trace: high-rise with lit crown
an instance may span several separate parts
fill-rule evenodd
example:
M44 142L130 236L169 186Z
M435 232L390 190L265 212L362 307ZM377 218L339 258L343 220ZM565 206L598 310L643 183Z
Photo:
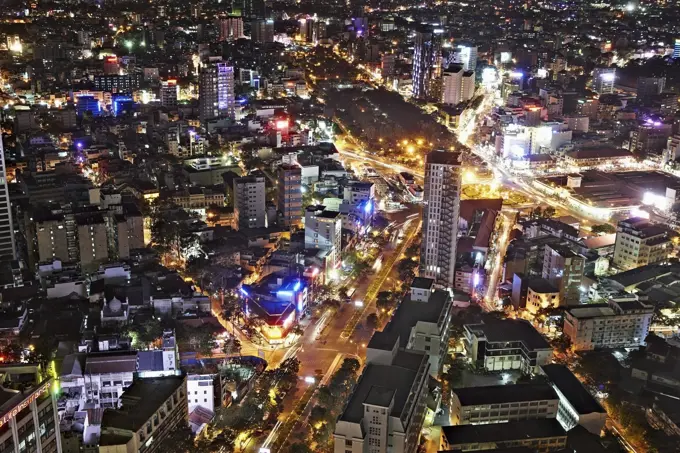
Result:
M435 279L435 284L450 288L454 287L460 199L461 179L460 171L461 165L459 153L437 150L428 154L425 166L425 183L421 250L419 272L420 276Z
M0 260L11 259L16 259L16 248L13 225L11 207L9 196L6 176L5 159L5 154L4 147L1 135L0 136Z
M223 62L207 64L201 71L199 81L199 104L200 118L202 122L211 119L228 117L233 119L235 115L234 72L234 68Z

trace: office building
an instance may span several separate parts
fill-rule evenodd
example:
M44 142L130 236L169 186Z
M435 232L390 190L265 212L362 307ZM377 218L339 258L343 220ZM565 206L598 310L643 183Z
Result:
M235 118L235 112L234 73L234 68L223 62L218 62L206 65L201 70L199 78L199 110L201 122L204 122L210 119L221 118Z
M428 26L421 26L416 32L413 59L413 69L412 73L413 85L412 89L414 98L423 99L432 98L434 94L433 86L433 82L440 77L441 69L441 34Z
M113 92L118 93L130 93L135 89L139 88L141 81L139 76L127 75L112 74L110 75L98 75L94 76L94 86L97 91Z
M585 266L585 257L572 251L568 246L559 244L546 244L543 260L543 264L542 277L559 289L559 304L563 306L566 305L579 305L582 291L581 290Z
M476 68L478 56L478 51L477 46L469 45L458 45L454 53L454 62L462 65L465 71L470 71L474 72Z
M564 335L570 338L573 351L590 350L606 348L618 348L637 347L644 344L645 339L648 335L654 311L654 307L638 301L619 301L611 300L606 304L590 304L586 306L570 308L564 314Z
M316 43L321 36L319 36L320 25L322 23L311 17L301 18L299 21L299 32L300 38L303 42L312 43Z
M0 260L12 260L16 258L16 244L14 234L14 228L10 200L7 183L6 164L4 146L2 137L0 136L0 228Z
M221 42L226 41L232 41L240 38L244 36L244 30L243 21L242 17L230 17L218 20L219 32L219 39Z
M566 447L567 439L567 433L556 419L538 419L534 420L524 420L484 425L442 426L441 448L440 453L463 451L494 450L515 447L526 447L537 453L545 453L560 450Z
M247 18L266 19L270 17L270 12L271 6L267 0L244 0L243 5L243 16Z
M663 225L655 224L644 218L632 218L618 222L616 239L614 250L613 265L619 269L624 271L647 265L665 261L672 248L671 231Z
M541 371L548 379L559 398L559 403L557 419L567 432L579 424L592 433L599 436L604 428L607 417L607 413L597 401L566 366L562 364L549 364L541 367Z
M677 59L680 58L680 38L675 38L674 41L674 45L673 49L672 56L673 59Z
M170 79L161 81L160 96L161 105L166 108L173 109L177 108L177 102L179 87L176 79Z
M59 421L57 412L55 394L53 390L54 382L50 378L42 380L41 374L35 365L3 365L1 369L2 375L2 384L0 388L0 415L2 422L0 429L0 444L4 453L26 453L30 452L53 453L62 453L62 448Z
M163 440L177 430L188 425L187 385L185 376L174 376L138 379L127 389L121 398L122 405L120 409L104 411L101 423L101 436L99 440L99 453L114 453L122 451L145 453L154 453L162 450Z
M539 384L525 384L454 388L451 392L450 416L453 425L470 425L496 423L506 423L514 420L548 418L556 418L558 413L559 398L556 392L549 384L543 383Z
M95 117L101 115L101 105L99 101L92 95L77 95L75 98L77 116L82 118L86 113L88 113Z
M247 176L245 177L235 178L233 182L233 194L235 222L238 229L259 228L263 228L267 226L266 217L266 201L265 180L264 176Z
M614 93L614 88L616 77L616 68L595 68L593 72L592 89L600 95L605 94L610 94Z
M639 77L637 83L637 99L643 102L649 102L653 97L662 93L665 87L666 80L665 77Z
M282 164L278 170L278 198L277 202L278 211L282 216L284 227L299 226L302 222L302 199L301 168L297 165Z
M417 448L426 413L426 400L429 376L427 355L422 353L399 351L396 343L391 351L374 351L368 348L365 367L346 405L335 426L334 437L334 453L361 453L414 452Z
M251 22L251 38L253 42L258 43L266 43L274 41L274 21L271 19L256 19Z
M368 344L368 348L379 350L392 350L395 343L399 343L399 348L411 351L424 352L428 357L430 365L429 369L431 374L435 377L440 373L445 358L448 352L448 345L452 304L451 294L447 291L434 289L434 280L425 278L416 277L411 284L410 291L402 300L388 323L382 331L376 331Z
M517 369L527 374L537 372L540 366L547 364L552 355L552 349L546 339L528 322L524 320L512 320L508 319L478 324L469 324L464 326L465 344L468 355L475 366L491 371L499 371Z
M460 191L461 183L460 166L460 154L439 150L428 154L425 165L425 177L422 240L419 270L421 276L435 279L435 284L450 288L455 287L455 267L458 233L458 222L460 206Z
M317 249L327 252L327 264L326 268L329 272L339 266L341 258L342 247L341 246L342 224L342 219L339 212L327 210L321 205L315 205L306 207L305 216L305 249Z

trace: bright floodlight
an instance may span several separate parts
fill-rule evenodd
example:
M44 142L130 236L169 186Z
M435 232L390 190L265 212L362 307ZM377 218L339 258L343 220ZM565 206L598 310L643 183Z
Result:
M632 3L630 3L625 6L626 11L631 12L635 10L636 9L636 5Z
M605 73L600 76L603 81L609 82L613 82L615 79L615 74L613 73Z

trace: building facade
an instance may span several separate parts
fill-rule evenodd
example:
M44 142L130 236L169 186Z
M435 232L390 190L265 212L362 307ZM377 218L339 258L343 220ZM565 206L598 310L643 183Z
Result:
M216 118L235 118L234 68L223 62L218 62L207 65L201 70L199 80L199 111L201 122Z
M632 218L618 222L613 261L614 266L624 271L650 264L659 263L665 261L672 247L671 239L667 228L661 225L654 224L643 218Z
M235 178L233 184L234 209L235 223L238 229L257 228L263 228L267 225L266 218L266 203L265 178L262 176L245 176L247 177Z
M436 31L430 27L423 27L416 31L413 58L413 97L420 99L425 99L433 96L433 82L440 76L441 68L441 35Z
M324 206L316 205L318 206L308 206L305 212L305 249L317 249L327 251L329 255L328 263L333 270L340 264L342 248L341 244L342 226L342 219L339 212L326 210Z
M278 195L277 204L278 210L282 217L284 227L300 226L302 217L302 177L301 168L296 165L288 165L284 164L279 167L278 172Z
M16 259L16 245L14 235L14 231L11 206L7 183L5 152L2 137L0 137L0 175L1 179L0 186L0 259Z
M573 350L589 350L605 348L636 347L642 345L649 332L654 310L653 306L644 304L638 301L616 301L612 300L607 304L591 304L585 307L577 307L566 310L564 320L564 335L570 338Z
M455 287L455 269L458 229L458 220L460 207L461 167L459 154L445 151L434 151L428 154L425 166L425 177L422 240L419 270L421 276L434 279L437 285L451 288Z

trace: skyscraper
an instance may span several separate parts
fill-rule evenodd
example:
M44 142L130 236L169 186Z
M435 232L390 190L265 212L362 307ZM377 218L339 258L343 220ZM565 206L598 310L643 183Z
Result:
M205 65L201 71L199 81L199 102L200 120L204 122L210 119L228 117L233 119L235 115L234 72L234 68L223 62L218 62Z
M0 189L0 259L4 260L7 259L11 260L16 258L16 248L13 225L11 207L7 184L4 147L1 134L0 135L0 176L1 180Z
M239 17L230 17L218 20L219 34L219 39L221 42L226 41L230 41L238 39L244 36L243 18Z
M233 184L234 207L235 223L239 230L251 228L263 228L267 226L266 217L265 178L262 176L247 176L245 177L235 178Z
M441 68L441 40L440 33L428 26L423 26L416 32L413 59L413 95L415 98L424 99L432 95L431 91L432 82L440 76Z
M448 105L456 105L462 102L470 100L474 96L475 80L473 71L466 71L460 66L454 65L443 71L442 82L442 89L441 102Z
M639 77L637 83L637 99L642 102L647 102L656 96L662 93L665 87L666 79L665 77Z
M420 276L434 279L436 284L449 288L454 287L459 214L461 179L460 173L461 163L459 154L442 150L430 152L426 159L421 253L419 270Z
M680 58L680 38L676 38L674 41L674 45L673 49L672 58L676 59L679 58Z

